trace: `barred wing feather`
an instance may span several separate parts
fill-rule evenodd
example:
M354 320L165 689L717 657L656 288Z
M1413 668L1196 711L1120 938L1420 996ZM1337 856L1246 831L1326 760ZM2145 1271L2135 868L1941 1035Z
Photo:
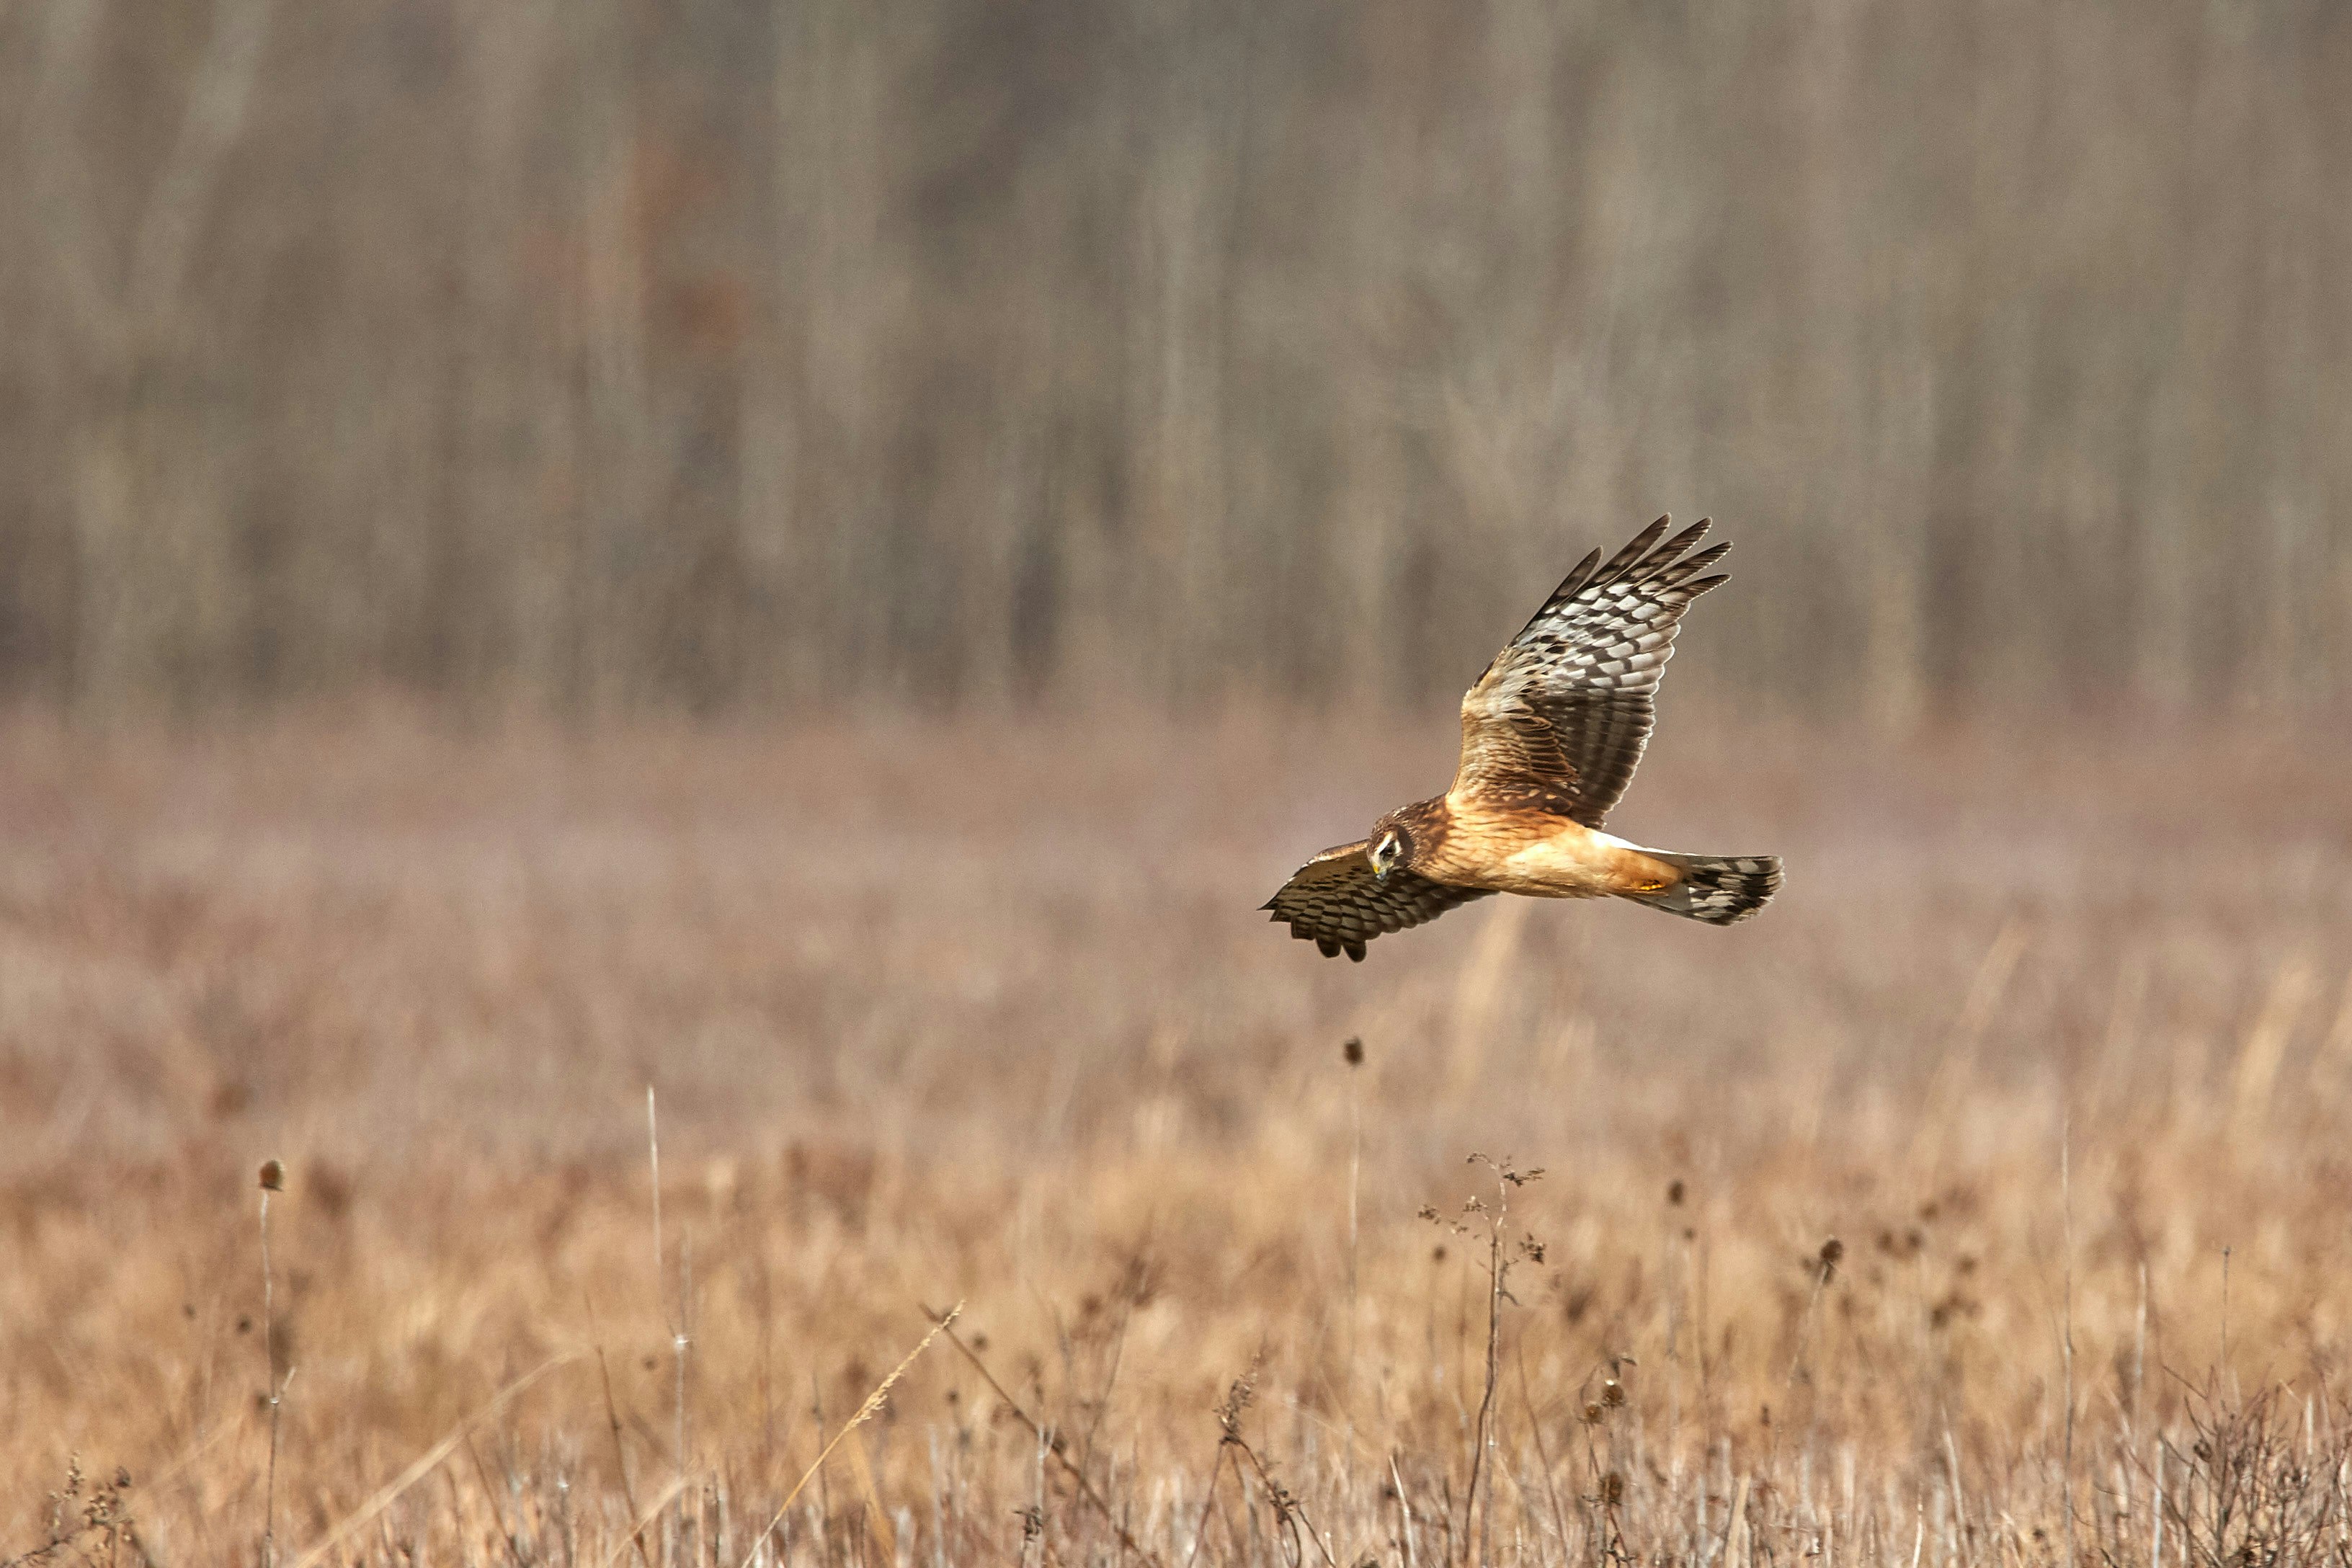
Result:
M1351 960L1362 961L1367 942L1378 936L1423 923L1462 904L1487 895L1486 890L1445 885L1404 868L1393 869L1385 880L1376 876L1368 851L1369 839L1323 851L1298 868L1265 906L1276 921L1287 922L1295 938L1314 941L1327 958L1344 951Z
M1597 829L1626 789L1654 722L1654 692L1690 602L1727 579L1700 575L1729 549L1727 542L1689 554L1710 527L1706 519L1660 544L1671 519L1662 517L1604 563L1593 551L1562 583L1465 696L1462 706L1463 750L1454 789L1505 806L1550 811Z

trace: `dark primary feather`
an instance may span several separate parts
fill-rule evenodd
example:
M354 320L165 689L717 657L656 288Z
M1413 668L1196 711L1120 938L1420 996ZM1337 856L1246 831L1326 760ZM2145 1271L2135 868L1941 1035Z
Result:
M1596 828L1625 791L1654 721L1654 694L1688 604L1727 579L1698 575L1727 552L1727 543L1692 552L1710 526L1705 519L1662 543L1670 519L1662 517L1603 563L1595 550L1570 573L1465 695L1462 708L1464 744L1455 788L1509 805L1553 811Z
M1380 935L1423 923L1461 904L1487 895L1486 890L1448 886L1399 867L1384 879L1376 877L1368 851L1369 839L1323 851L1300 868L1265 906L1276 921L1288 923L1295 938L1314 941L1327 958L1345 952L1351 960L1362 961L1367 942Z

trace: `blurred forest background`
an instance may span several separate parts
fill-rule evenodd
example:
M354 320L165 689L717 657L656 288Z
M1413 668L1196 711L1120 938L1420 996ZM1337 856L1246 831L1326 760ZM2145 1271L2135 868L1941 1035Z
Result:
M770 710L842 701L1200 703L1275 689L1367 704L1446 699L1572 559L1668 510L1725 521L1748 589L1708 607L1719 650L1677 677L1684 691L1902 725L1947 707L2038 701L2314 712L2352 689L2352 15L2327 1L1448 5L1104 0L745 3L37 0L0 16L0 689L92 716L210 709L390 687L501 710Z

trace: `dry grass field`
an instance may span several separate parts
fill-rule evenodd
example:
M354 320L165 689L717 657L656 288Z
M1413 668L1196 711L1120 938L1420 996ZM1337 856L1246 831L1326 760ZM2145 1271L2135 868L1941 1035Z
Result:
M2325 737L1977 722L1907 742L1706 717L1673 701L1660 742L1613 826L1665 847L1786 854L1790 884L1765 918L1726 932L1612 906L1486 902L1332 964L1254 911L1295 862L1446 776L1451 719L949 721L463 736L392 715L290 720L193 734L83 734L22 718L0 733L0 1547L47 1563L1150 1564L2310 1563L2352 1558L2352 1426L2340 1381L2352 1336L2352 756ZM955 1302L962 1312L845 1436L866 1399Z

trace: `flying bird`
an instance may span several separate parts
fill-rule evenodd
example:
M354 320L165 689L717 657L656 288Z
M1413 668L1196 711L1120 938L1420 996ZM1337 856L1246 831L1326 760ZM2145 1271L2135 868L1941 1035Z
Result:
M1729 925L1758 911L1780 887L1781 863L1775 856L1715 857L1643 848L1603 832L1601 825L1628 785L1654 725L1654 692L1689 604L1727 578L1702 574L1729 550L1728 542L1694 552L1711 524L1705 519L1660 544L1671 520L1662 516L1604 563L1595 549L1567 577L1467 691L1461 705L1462 746L1456 775L1446 794L1389 812L1364 839L1322 851L1297 869L1264 909L1327 956L1361 961L1371 939L1428 921L1460 905L1498 891L1549 898L1620 897L1709 924Z

